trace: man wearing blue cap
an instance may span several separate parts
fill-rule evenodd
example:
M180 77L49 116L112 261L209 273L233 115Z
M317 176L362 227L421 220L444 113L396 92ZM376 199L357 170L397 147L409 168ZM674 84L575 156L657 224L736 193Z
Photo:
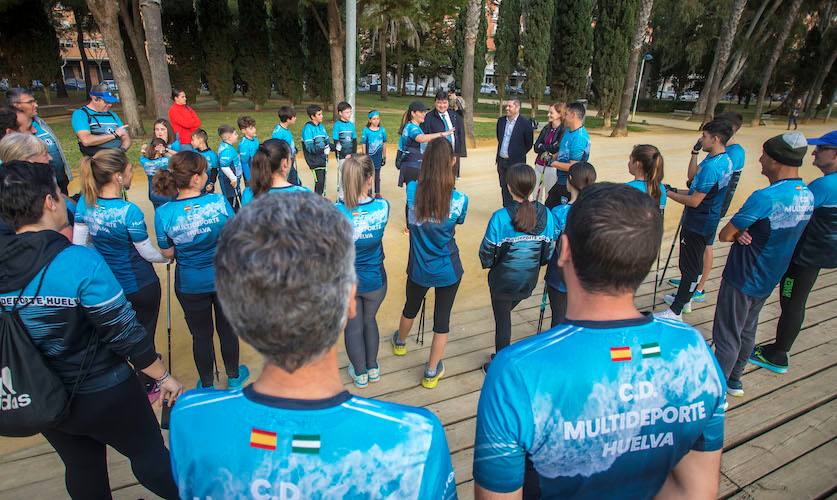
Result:
M807 299L821 269L837 268L837 174L837 129L816 139L808 139L808 145L814 145L813 164L825 174L807 185L814 196L814 212L795 248L792 260L780 283L780 301L781 313L777 327L775 342L754 348L748 362L778 373L785 373L788 369L788 354L801 328L804 318Z
M111 111L112 104L119 102L119 98L109 90L108 86L103 84L91 86L89 103L73 112L71 121L73 129L77 136L80 152L86 156L91 156L101 149L119 149L126 151L131 147L131 139L127 128L115 112Z

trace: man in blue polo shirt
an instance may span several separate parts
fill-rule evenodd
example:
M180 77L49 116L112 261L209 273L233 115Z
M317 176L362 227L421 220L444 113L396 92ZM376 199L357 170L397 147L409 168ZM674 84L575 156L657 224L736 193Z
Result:
M567 186L568 171L571 165L579 161L588 161L590 154L590 137L584 125L585 109L583 103L575 102L568 105L563 122L566 128L559 145L559 150L556 160L550 165L557 170L557 181L548 194L544 204L551 209L558 205L568 203L570 196Z
M327 200L309 191L257 197L226 224L215 256L217 293L236 334L255 348L266 360L260 376L253 384L241 389L191 392L179 398L172 414L170 441L172 468L181 498L361 498L448 499L456 497L454 474L444 431L436 415L425 409L357 397L346 392L339 374L336 343L355 310L355 278L353 230L349 220Z
M705 249L714 239L733 169L732 161L726 153L726 144L732 134L732 128L728 121L714 120L702 126L701 149L709 154L699 165L692 161L689 166L687 176L691 183L688 194L679 192L676 188L666 188L666 196L674 201L685 205L681 226L679 267L681 274L681 280L675 295L666 297L666 301L670 304L670 309L656 314L660 317L681 320L684 309L690 306L692 296L704 271L704 263L703 258ZM692 150L692 157L697 156L699 151Z
M650 498L657 494L664 497L709 498L717 495L721 451L723 444L725 398L723 376L700 332L682 323L642 315L634 305L634 294L656 258L662 231L659 209L648 195L628 186L601 182L586 188L569 213L560 248L559 264L562 268L568 291L567 321L546 332L501 349L490 366L479 401L473 467L476 499L496 498L495 494L509 494L508 498L519 498L521 493L546 498ZM561 366L585 367L580 370L555 370ZM524 473L525 460L531 461L531 468Z
M108 85L101 84L90 87L90 100L88 104L74 111L71 118L72 127L78 139L79 149L84 156L93 156L99 149L118 148L127 151L131 145L131 138L127 128L115 112L111 111L112 104L119 103L119 98L109 90Z
M718 298L712 331L716 356L727 380L729 395L743 396L743 386L740 379L747 360L753 349L760 310L787 268L795 247L813 212L814 196L797 174L806 154L807 141L800 132L788 132L765 141L760 161L762 173L770 182L770 186L754 192L731 220L721 231L719 237L721 241L734 242L728 257Z

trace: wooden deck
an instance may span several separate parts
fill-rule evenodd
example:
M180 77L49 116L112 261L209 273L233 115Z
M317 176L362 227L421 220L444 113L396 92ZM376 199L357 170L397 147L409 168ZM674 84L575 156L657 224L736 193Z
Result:
M744 376L745 397L729 399L720 489L720 498L833 498L837 487L837 314L837 270L823 270L808 300L804 327L795 345L788 374L780 375L749 365ZM435 390L426 390L418 385L429 351L431 334L429 325L425 346L416 345L414 336L409 339L409 353L403 357L393 357L383 335L380 356L383 379L357 394L427 407L440 418L445 427L456 475L460 499L473 498L472 464L476 409L483 377L480 367L493 350L493 316L489 308L454 313L450 339L445 355L446 376ZM0 457L0 498L65 498L62 463L47 444ZM709 340L721 274L730 246L725 244L717 246L705 304L694 304L694 311L684 319L697 327ZM110 480L116 498L155 498L136 483L125 458L110 450ZM535 334L542 291L540 287L512 313L514 340ZM762 310L757 337L758 344L772 341L779 313L778 292L774 291ZM651 304L654 277L652 272L637 294L637 305L646 311ZM662 295L672 289L666 284L657 295L657 309L663 308ZM677 275L675 254L668 276ZM348 363L345 354L340 354L341 369ZM347 389L353 390L346 373L342 370ZM545 323L549 322L548 306Z

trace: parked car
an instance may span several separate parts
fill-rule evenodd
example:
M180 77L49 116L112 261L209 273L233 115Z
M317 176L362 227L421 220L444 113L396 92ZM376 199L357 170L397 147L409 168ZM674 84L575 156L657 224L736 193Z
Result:
M396 85L388 84L387 85L387 92L393 93L397 91L397 88L394 86Z
M515 87L508 84L506 84L505 87L505 91L507 95L516 95L514 94L520 95L524 94L524 90L523 90L522 86L517 86Z
M544 90L544 96L551 96L551 88L550 86L546 86Z
M85 89L86 87L85 81L82 79L72 78L65 80L65 86L68 90L72 89L81 90Z
M360 83L357 90L360 92L369 92L370 90L370 85L366 83Z
M424 86L420 84L417 85L413 82L407 82L405 85L406 93L414 95L423 94L424 92Z
M480 88L480 93L495 96L499 93L498 92L496 86L492 84L483 84Z
M665 90L660 93L660 98L666 100L674 100L676 96L676 92L672 90Z
M695 91L686 91L680 96L680 100L683 101L692 102L697 101L700 95L699 92Z
M107 80L102 80L101 83L102 84L106 85L109 91L113 92L117 92L118 91L118 87L115 81L111 79Z

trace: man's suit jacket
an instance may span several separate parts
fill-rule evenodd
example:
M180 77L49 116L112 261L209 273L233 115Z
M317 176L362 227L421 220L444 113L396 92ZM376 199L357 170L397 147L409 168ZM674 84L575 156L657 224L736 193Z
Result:
M465 138L465 131L464 122L461 116L457 113L449 109L447 114L455 130L454 134L455 140L455 148L454 153L460 157L467 157L467 152ZM438 111L435 108L426 114L425 119L421 127L424 133L429 134L443 132L447 129Z
M518 163L525 163L526 159L526 155L532 148L534 141L532 123L530 119L518 114L509 142L508 149L508 160L510 165ZM507 117L503 116L498 119L496 127L496 137L498 142L496 159L500 160L500 151L507 122Z

